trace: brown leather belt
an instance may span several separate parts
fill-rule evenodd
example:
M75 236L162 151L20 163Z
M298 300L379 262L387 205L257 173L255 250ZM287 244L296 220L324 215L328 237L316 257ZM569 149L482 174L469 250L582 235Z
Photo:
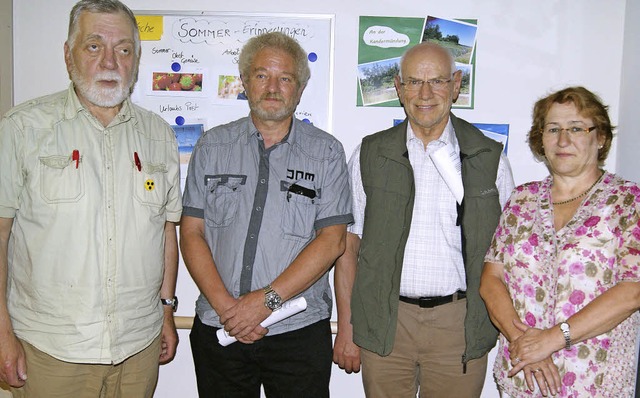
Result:
M430 297L413 298L402 296L400 296L400 301L411 304L417 305L421 308L431 308L445 304L450 303L454 301L466 298L466 292L462 291L458 291L448 296Z

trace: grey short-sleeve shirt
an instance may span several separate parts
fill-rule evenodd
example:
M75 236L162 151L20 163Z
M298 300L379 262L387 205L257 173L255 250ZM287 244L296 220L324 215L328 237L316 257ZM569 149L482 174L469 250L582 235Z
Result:
M323 227L352 223L351 202L346 161L341 143L328 133L294 118L289 135L281 142L265 150L260 135L249 117L211 129L200 138L191 156L183 200L184 214L205 219L205 236L220 275L227 289L234 297L264 287L280 275L315 236L315 231ZM268 334L273 335L301 328L330 316L332 301L328 275L324 276L302 294L307 301L307 308L304 312L271 326ZM221 328L219 318L204 296L200 295L196 304L196 312L204 324Z

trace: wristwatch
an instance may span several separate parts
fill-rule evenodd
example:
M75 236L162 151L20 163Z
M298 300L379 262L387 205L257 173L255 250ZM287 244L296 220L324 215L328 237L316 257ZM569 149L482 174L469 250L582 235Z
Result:
M565 349L568 350L571 348L571 344L570 327L568 323L566 322L562 322L559 326L564 336L565 340Z
M264 301L265 306L273 311L280 309L282 305L282 299L280 295L275 291L273 289L270 284L263 288L265 295L265 303Z
M172 297L174 298L164 299L162 298L160 299L162 304L166 306L171 306L173 310L173 312L176 312L177 310L178 304L178 300L177 296Z

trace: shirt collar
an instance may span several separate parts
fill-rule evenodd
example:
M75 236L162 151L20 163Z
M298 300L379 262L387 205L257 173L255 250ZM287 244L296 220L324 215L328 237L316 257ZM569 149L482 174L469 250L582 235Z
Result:
M442 146L448 144L452 145L454 147L458 148L458 143L452 123L451 118L449 118L443 132L439 138L433 141L437 142L436 146ZM422 143L416 136L411 126L411 122L407 122L407 145L410 145L411 142L416 142L422 145Z
M73 82L69 83L67 101L65 105L65 116L67 119L71 119L75 118L77 114L83 111L95 118L81 103L75 91ZM110 125L113 125L125 122L133 117L133 105L129 96L127 97L123 103L120 110Z
M300 121L293 117L291 125L289 131L282 140L279 144L283 144L285 143L290 144L294 144L296 141L297 133L296 135L297 125ZM246 137L246 143L248 144L251 139L260 139L260 133L255 126L250 116L246 119L248 119L248 127Z

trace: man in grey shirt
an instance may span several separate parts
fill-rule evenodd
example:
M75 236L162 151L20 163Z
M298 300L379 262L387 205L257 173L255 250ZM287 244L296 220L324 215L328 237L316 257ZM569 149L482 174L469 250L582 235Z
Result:
M333 136L292 117L310 75L306 54L296 41L281 33L270 33L250 39L241 51L239 66L250 109L250 116L209 130L199 140L191 157L183 202L184 211L181 223L181 248L186 265L201 292L196 305L197 316L190 336L200 396L259 397L261 384L268 396L289 397L328 397L332 350L329 318L332 302L327 271L345 248L346 227L352 220L347 167L342 146ZM298 296L306 298L307 310L265 329L259 324L285 301ZM222 327L240 342L223 347L217 342L216 333Z

